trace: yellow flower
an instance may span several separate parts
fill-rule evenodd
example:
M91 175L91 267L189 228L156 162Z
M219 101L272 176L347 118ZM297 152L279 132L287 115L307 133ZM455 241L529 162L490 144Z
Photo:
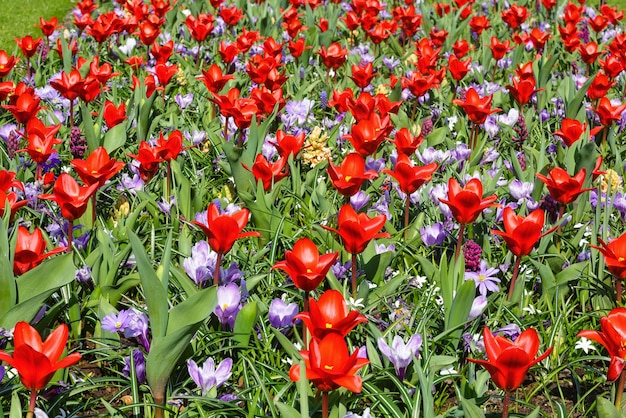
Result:
M322 133L322 129L319 127L315 127L308 137L305 143L304 151L302 155L304 161L313 167L321 162L330 158L331 154L330 148L327 147L328 133Z
M606 169L605 174L601 175L599 178L602 193L606 193L609 188L609 183L611 192L621 191L623 182L621 177L619 176L615 170L611 169Z
M390 93L390 91L389 87L383 84L381 84L376 87L375 94L382 94L386 96Z
M181 86L183 86L187 84L187 81L183 69L179 67L177 72L176 75L176 79L177 83Z

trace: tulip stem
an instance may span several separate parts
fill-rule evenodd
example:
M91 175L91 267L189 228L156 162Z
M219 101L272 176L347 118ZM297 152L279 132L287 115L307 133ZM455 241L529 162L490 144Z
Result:
M465 224L460 224L459 234L458 236L455 254L455 262L459 257L461 253L464 232L465 230Z
M408 193L407 194L405 200L405 208L404 225L405 231L404 230L404 235L405 241L408 237L408 229L409 221L410 201L410 197Z
M328 405L328 393L327 391L323 391L322 394L322 418L328 418L329 414Z
M92 228L96 227L95 226L97 214L96 211L96 203L97 199L96 196L96 192L93 192L95 193L91 196L92 212Z
M521 256L516 256L515 264L513 273L510 284L507 301L510 301L513 294L516 282L516 280L518 276L521 262Z
M509 411L510 397L510 391L506 391L504 397L503 401L503 405L502 418L508 418Z
M616 278L616 287L615 285L616 293L616 305L618 305L621 303L622 289L622 284L621 280L622 280L618 275Z
M70 253L72 252L73 231L73 220L69 220L68 223L67 243L67 252Z
M29 402L29 405L27 413L26 418L33 418L35 409L37 396L37 391L31 391Z
M351 280L353 297L356 301L357 295L357 254L352 254L352 267L351 265L352 275Z
M213 284L217 286L219 283L220 268L223 255L222 253L218 253L216 263L214 275L214 280Z
M624 390L624 386L626 378L626 370L622 370L618 383L616 390L615 403L616 408L620 411L622 410L621 406L622 402L622 397Z
M304 291L303 304L303 312L309 312L309 293L308 291ZM302 337L303 347L308 347L307 340L307 328L305 324L303 323L302 333Z

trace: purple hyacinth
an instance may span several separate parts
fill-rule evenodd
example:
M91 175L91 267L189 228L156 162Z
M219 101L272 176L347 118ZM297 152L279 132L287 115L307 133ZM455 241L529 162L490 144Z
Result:
M396 374L401 381L403 380L408 366L414 358L418 356L418 352L422 343L422 337L418 334L413 334L406 344L400 336L396 335L393 339L391 347L390 348L382 337L378 339L378 348L382 353L394 366Z
M282 299L276 298L271 302L269 309L269 319L270 325L274 327L279 329L287 327L292 325L294 316L298 313L298 307L296 303L292 303L286 304Z
M208 358L200 368L194 361L190 359L187 362L189 375L196 384L202 390L202 397L212 390L218 388L230 378L232 367L232 358L225 358L216 368L214 360L212 358Z
M465 266L466 270L474 272L479 270L481 261L480 260L482 253L482 249L478 244L473 241L468 239L465 244L463 249L465 260Z
M91 270L90 266L86 265L85 265L75 271L75 278L78 282L85 283L89 282L91 279Z

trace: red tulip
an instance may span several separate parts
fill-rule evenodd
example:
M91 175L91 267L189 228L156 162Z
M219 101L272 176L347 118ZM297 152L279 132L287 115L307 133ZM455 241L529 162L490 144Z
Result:
M163 134L163 132L160 132L159 140L157 139L154 147L156 151L156 155L164 161L168 161L175 160L178 156L183 150L182 141L182 133L178 130L173 130L166 139Z
M544 211L541 209L536 209L527 216L516 215L511 207L505 207L503 211L503 219L505 231L492 230L492 233L499 235L504 239L510 252L518 257L521 257L530 254L534 246L544 234L541 233L544 225Z
M503 58L508 52L512 50L510 46L510 41L506 40L502 43L494 36L492 36L490 42L490 48L492 52L493 58L497 61Z
M140 39L143 44L148 46L153 44L160 33L160 28L151 22L146 20L141 22L139 26L139 35Z
M312 382L319 391L330 391L342 387L359 394L362 389L362 381L360 376L354 376L360 368L369 363L368 359L358 358L358 349L350 355L345 340L338 334L331 333L321 340L312 339L308 351L299 351L306 365L306 378ZM300 364L294 364L290 370L290 379L295 382L300 381Z
M448 199L440 199L441 202L449 206L455 219L462 224L468 224L474 222L484 209L488 207L499 206L493 202L498 198L495 194L483 199L483 187L481 182L478 178L473 178L468 181L465 187L461 188L459 182L454 178L450 178L448 184Z
M340 166L334 166L330 160L327 170L332 184L339 193L348 197L353 196L360 188L364 181L373 179L377 177L377 173L372 170L365 170L365 160L357 153L349 153Z
M211 203L208 208L207 213L207 223L195 221L191 221L196 225L201 228L207 237L207 240L211 249L219 254L225 254L230 251L234 243L238 239L248 237L257 237L261 234L257 232L242 232L248 221L249 211L244 208L230 214L221 214L217 205Z
M38 118L31 118L27 124L26 129L26 135L28 142L27 148L18 150L18 152L27 152L33 161L40 165L46 162L52 153L57 151L53 150L54 145L61 144L61 140L54 137L60 128L60 125L52 126L45 126Z
M406 128L400 128L396 133L394 140L390 140L395 146L398 154L412 155L423 141L423 137L421 135L413 136L410 131Z
M269 191L273 187L271 186L289 175L289 170L284 171L287 161L283 156L274 162L269 162L263 154L258 154L255 159L252 168L248 168L244 163L242 166L253 174L256 182L261 181L265 192Z
M366 88L370 84L372 80L377 74L377 73L373 71L373 66L371 62L368 62L365 66L359 65L352 65L352 74L350 77L358 87L362 89Z
M605 347L609 353L610 359L610 364L607 373L607 381L615 381L621 374L624 368L626 355L626 308L618 307L612 310L609 315L601 318L600 323L601 331L588 330L584 330L578 333L576 337L582 337L590 339L599 343Z
M469 24L471 31L477 35L480 36L483 31L491 27L489 19L485 16L481 15L482 16L474 16L470 19Z
M615 122L621 119L621 114L626 108L626 104L621 104L613 106L610 100L606 97L602 97L596 109L594 109L600 119L601 126L607 127L611 126Z
M593 101L602 98L606 96L608 92L616 83L615 81L612 81L601 71L595 74L595 76L586 93L589 98Z
M607 244L602 239L598 238L601 246L590 245L594 248L600 250L604 257L605 264L610 273L620 279L626 278L626 232L619 237L612 240Z
M547 32L543 32L536 27L530 32L530 36L529 36L534 48L539 51L542 50L546 42L550 39L551 35Z
M343 65L346 60L347 53L347 49L343 48L336 42L331 44L327 49L322 45L318 53L321 56L323 64L329 69L333 69L335 70L339 68Z
M466 93L465 100L455 99L452 102L463 108L471 121L479 125L484 123L488 115L498 112L500 108L491 109L492 96L490 95L480 99L480 97L474 88L469 88Z
M81 353L73 353L67 356L63 360L59 360L65 348L68 337L68 327L64 324L59 325L43 342L38 332L26 322L19 322L15 325L14 334L14 350L12 356L0 350L0 360L5 361L17 370L23 385L33 393L45 388L57 370L63 369L79 362L81 358Z
M31 35L27 35L22 38L15 38L15 41L23 54L27 58L31 58L36 52L42 41L42 38L33 39Z
M47 21L42 17L41 16L39 20L40 24L35 26L40 28L44 36L49 37L50 37L59 26L58 23L58 19L57 17L53 17L48 21Z
M98 56L95 56L89 66L89 73L87 79L93 78L97 80L102 87L112 78L121 74L117 72L113 72L111 64L106 62L99 66L99 60Z
M350 310L343 295L338 290L327 290L319 297L318 301L310 300L309 312L302 312L296 315L294 319L301 319L308 329L314 339L321 339L330 334L336 334L344 337L355 327L360 323L368 321L358 310Z
M138 168L141 179L145 182L149 181L155 175L159 168L159 164L165 161L159 153L159 148L150 146L146 141L142 141L140 144L137 155L129 154L127 155L135 159L139 162Z
M292 250L285 251L285 260L278 262L271 269L280 269L290 276L296 287L307 292L313 290L318 287L325 277L333 264L337 260L338 252L329 253L320 255L317 246L308 238L302 238L295 243Z
M393 177L398 183L400 190L405 194L410 195L416 191L425 183L431 180L433 174L439 166L434 162L425 166L414 166L408 156L404 154L399 154L393 171L386 169L381 170L385 173Z
M582 123L574 119L564 118L561 123L561 129L560 129L553 133L556 136L560 137L565 143L568 147L572 145L579 140L582 134L586 129L586 123Z
M79 71L77 70L72 70L69 75L64 71L61 74L60 79L50 81L50 85L55 89L64 97L69 100L74 100L79 97L80 94L83 90L85 81L83 79Z
M73 221L81 217L87 209L88 200L96 190L99 184L94 184L87 186L79 186L72 176L66 173L61 173L57 179L53 187L53 194L44 194L37 196L41 199L50 200L57 202L61 209L62 216L69 221Z
M14 103L1 105L3 108L10 111L16 119L18 123L25 124L32 118L35 117L38 112L41 108L39 105L41 99L34 92L26 91L18 95ZM17 93L17 86L16 91Z
M81 180L88 186L98 184L97 188L102 187L106 181L113 177L118 172L123 168L125 164L110 158L108 153L105 148L101 146L91 152L85 160L77 159L72 160L71 163Z
M371 218L367 214L363 213L357 214L350 204L344 204L339 211L338 220L338 229L331 228L327 226L323 226L323 228L336 233L341 237L344 247L348 253L355 255L363 252L372 239L381 238L389 238L391 234L379 232L386 222L386 216L381 214Z
M13 55L9 56L4 50L0 50L0 78L6 77L11 71L15 65L19 60L14 57Z
M7 192L3 190L0 190L0 217L4 217L5 209L8 202L10 210L10 219L14 219L13 218L15 214L18 209L24 206L28 203L28 200L22 200L18 202L18 196L16 192Z
M604 54L604 51L598 49L598 44L592 41L586 44L580 44L578 48L581 58L583 62L589 65L593 64L597 59L600 55Z
M463 39L456 41L452 46L453 52L459 59L463 58L468 53L470 49L470 45L468 41Z
M509 91L514 99L518 104L522 106L530 102L531 99L534 94L540 90L535 88L535 79L524 79L520 81L515 78L512 81L512 85L507 85L506 87Z
M216 64L212 64L207 71L202 70L203 75L196 77L203 82L208 90L212 93L217 95L221 91L228 81L234 79L234 75L230 74L224 75L220 67Z
M281 130L276 130L276 142L274 145L276 148L279 155L284 158L288 158L290 154L295 158L299 154L302 149L304 145L305 139L305 134L306 133L302 132L295 136L294 135L286 134Z
M235 26L243 16L243 11L235 6L227 7L223 6L219 8L219 13L223 20L226 25L231 26Z
M592 188L582 188L586 175L586 171L584 168L572 178L567 172L567 171L559 167L555 167L548 173L548 177L538 173L536 175L541 181L545 183L552 198L563 205L573 202L580 194L591 189Z
M494 383L501 389L508 392L517 389L523 382L527 372L531 367L546 358L552 352L552 347L548 348L543 354L535 358L538 352L539 346L539 341L537 333L534 329L528 329L522 332L517 339L513 342L501 336L494 336L486 326L483 332L484 342L488 360L467 359L470 361L481 365L489 372Z
M111 100L106 100L104 107L104 112L103 116L106 124L109 129L110 129L127 119L126 111L126 107L125 103L121 103L117 108Z
M239 51L244 53L248 52L253 45L260 39L260 35L259 31L249 31L245 29L247 28L242 28L240 36L236 40L237 47Z
M155 59L157 63L166 63L172 55L174 48L174 43L171 39L162 45L161 45L156 42L152 44L150 51L151 54Z
M15 172L7 171L9 170L0 169L0 190L7 192L11 188L16 188L21 190L25 190L23 184L20 180L15 180L16 174Z
M169 83L172 78L178 71L178 66L175 64L170 65L164 64L157 64L155 67L155 74L159 82L160 86L164 87Z
M193 39L198 42L202 42L206 40L206 39L213 29L213 21L214 19L212 15L204 13L200 13L197 18L192 15L188 15L185 21L185 23Z
M351 134L344 135L344 139L348 139L358 153L365 157L374 154L377 150L379 146L386 138L393 128L388 115L382 118L377 114L373 112L368 119L362 120L352 127Z
M240 53L239 49L236 43L227 44L221 40L219 47L218 52L222 59L227 65L233 62L235 57Z
M309 46L305 46L305 42L306 42L304 38L298 38L296 41L290 40L287 45L289 50L291 54L294 58L299 58L306 49L310 49L313 47Z
M455 81L460 81L470 72L471 57L464 61L460 60L453 54L449 56L448 63L448 70Z
M14 255L14 262L13 271L15 275L21 275L37 266L46 258L58 253L65 251L66 247L57 248L49 252L45 252L47 244L43 237L42 231L36 227L32 234L24 227L20 225L18 228L16 244Z

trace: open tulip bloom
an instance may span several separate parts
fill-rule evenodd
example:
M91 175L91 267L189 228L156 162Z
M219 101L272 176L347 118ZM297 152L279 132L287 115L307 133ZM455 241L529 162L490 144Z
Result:
M614 275L616 279L616 300L621 302L622 284L622 280L626 278L626 232L619 237L610 241L609 243L604 242L601 238L597 238L601 245L601 246L590 245L592 247L598 249L604 257L605 264L610 273Z
M544 359L551 353L552 347L548 348L544 353L536 358L539 348L539 340L536 330L529 328L522 332L514 342L501 336L494 336L486 326L483 331L485 349L487 356L487 360L481 360L468 358L469 361L482 365L490 374L493 381L498 387L506 392L506 396L503 412L508 415L508 398L511 391L517 389L523 382L527 372L530 368Z
M31 391L31 399L29 409L29 417L34 409L37 392L45 388L57 370L63 369L79 362L82 354L73 353L60 360L61 355L65 349L68 336L68 327L64 324L59 325L43 342L38 332L26 322L17 322L14 331L14 350L12 356L0 350L0 361L4 361L16 369L25 388Z

